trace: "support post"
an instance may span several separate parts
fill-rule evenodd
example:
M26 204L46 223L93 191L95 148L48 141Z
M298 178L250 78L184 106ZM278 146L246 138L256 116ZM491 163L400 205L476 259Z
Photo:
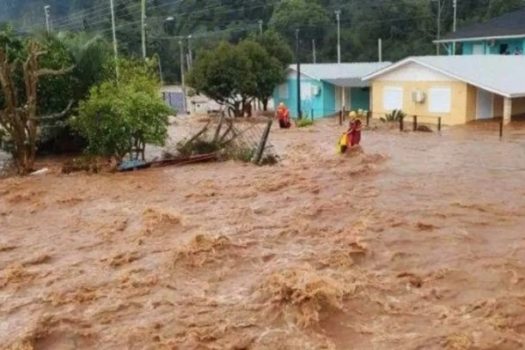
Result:
M504 99L503 118L503 122L505 125L510 124L512 117L512 100L511 98L505 97Z
M503 138L503 134L504 124L503 120L504 119L500 120L499 127L499 136L501 140Z
M417 131L418 123L418 119L417 115L414 115L413 118L413 131Z
M312 107L311 112L311 119L313 123L314 120L314 110Z
M299 120L302 118L301 103L301 72L300 67L299 46L299 33L300 33L299 29L296 29L296 46L295 50L296 60L297 82L297 113L298 113L297 117Z
M343 121L343 112L341 109L339 112L339 125L340 125L344 124L342 123Z
M366 126L368 127L370 126L370 122L371 112L368 112L366 118Z
M441 132L442 124L442 117L438 117L438 132Z
M401 117L399 119L399 127L400 131L404 131L404 119L405 118Z
M274 120L270 118L268 121L266 128L263 134L256 152L256 154L253 160L254 164L259 164L262 160L267 141L270 133L271 128L273 121Z

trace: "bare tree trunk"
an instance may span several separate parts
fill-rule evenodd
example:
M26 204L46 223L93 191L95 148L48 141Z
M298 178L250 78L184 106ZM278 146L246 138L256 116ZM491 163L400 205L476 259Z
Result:
M268 109L268 105L269 99L267 98L263 98L262 101L263 106L263 110L265 113Z
M33 171L36 153L36 144L38 136L38 126L40 118L37 114L37 100L38 96L37 89L40 77L48 75L60 75L70 72L72 68L59 70L39 69L39 57L45 54L38 43L34 42L30 42L27 49L28 53L28 57L22 66L26 99L20 102L17 95L17 88L14 78L17 62L9 62L6 51L0 47L0 86L5 99L5 106L3 110L0 110L0 125L8 132L12 139L14 144L13 157L19 174L23 175ZM51 118L54 116L44 117L45 118Z

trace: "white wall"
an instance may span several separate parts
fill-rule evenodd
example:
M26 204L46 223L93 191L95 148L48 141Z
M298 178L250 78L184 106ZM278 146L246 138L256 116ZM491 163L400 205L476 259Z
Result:
M454 79L435 71L415 63L410 63L378 77L377 80L382 81L398 81L402 82L407 81L450 81L454 81Z

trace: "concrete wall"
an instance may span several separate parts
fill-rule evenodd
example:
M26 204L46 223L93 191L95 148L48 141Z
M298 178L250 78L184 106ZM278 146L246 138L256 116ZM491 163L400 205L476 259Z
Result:
M424 123L437 123L438 117L442 117L442 123L445 125L452 125L463 124L473 117L473 111L475 111L475 91L473 96L472 91L468 88L468 84L459 81L437 82L407 81L373 81L372 86L372 111L374 117L379 118L390 112L384 109L383 102L383 93L386 87L401 87L403 90L403 97L402 110L410 116L417 115L420 121ZM434 113L429 111L429 95L428 93L431 88L451 88L451 106L450 113ZM425 92L426 98L423 103L416 103L412 101L412 92L418 90Z
M301 77L301 109L304 116L311 117L312 109L314 112L314 117L319 117L323 116L324 103L324 99L323 95L324 91L322 82L303 75ZM286 81L274 90L273 98L276 105L282 102L286 104L290 111L292 117L296 118L298 116L297 99L297 77L295 73L290 73L288 76ZM317 87L319 94L313 94L312 88Z
M366 110L370 110L370 89L366 88L367 89L359 88L351 88L350 91L349 95L351 95L351 101L350 105L352 110L360 110L358 109Z
M395 87L402 88L403 94L402 110L410 116L417 115L421 122L428 123L437 123L438 117L442 117L442 123L446 125L453 125L466 123L468 121L474 119L475 114L476 96L476 91L463 82L454 80L447 76L415 63L410 63L393 71L378 77L372 81L372 108L373 116L377 118L382 117L390 111L384 109L384 90L388 87ZM433 88L449 88L451 91L451 99L450 112L446 113L434 113L429 110L429 91ZM426 97L424 103L417 103L412 100L412 93L419 90L423 92Z
M512 115L515 116L520 115L524 115L525 113L525 98L516 98L512 100ZM494 97L494 116L497 117L503 117L503 102L504 98L502 96L496 95Z

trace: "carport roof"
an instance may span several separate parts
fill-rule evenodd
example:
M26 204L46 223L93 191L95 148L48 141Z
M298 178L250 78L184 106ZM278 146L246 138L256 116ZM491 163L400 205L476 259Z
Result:
M403 66L411 63L415 63L450 77L451 78L465 82L477 87L502 96L512 98L525 96L525 56L518 55L514 56L498 55L466 55L464 56L426 56L410 57L365 76L363 80L368 81L395 70Z
M368 82L362 80L363 77L373 72L391 65L391 62L364 62L362 63L332 63L310 64L301 64L301 73L313 79L325 81L337 86L346 87L363 87L368 86ZM288 70L296 71L296 65L290 65Z

